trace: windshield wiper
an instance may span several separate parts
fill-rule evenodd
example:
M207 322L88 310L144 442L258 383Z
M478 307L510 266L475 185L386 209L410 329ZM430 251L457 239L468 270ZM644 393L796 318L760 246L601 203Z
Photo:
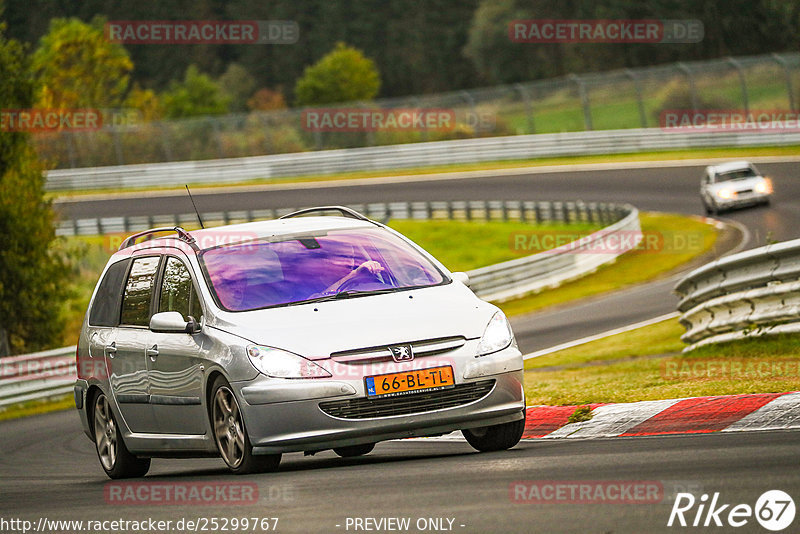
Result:
M390 293L396 291L401 288L384 288L386 289L370 290L347 290L328 295L323 295L319 297L288 303L287 306L321 302L335 300L340 300L359 296Z

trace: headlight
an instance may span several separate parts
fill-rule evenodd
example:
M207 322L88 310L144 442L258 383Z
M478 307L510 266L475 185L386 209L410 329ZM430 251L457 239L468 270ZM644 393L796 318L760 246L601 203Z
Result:
M251 345L247 347L247 352L251 362L259 372L270 377L281 378L323 378L332 376L329 372L311 361L286 351L264 346Z
M729 189L720 189L717 193L716 192L717 196L723 199L729 199L733 198L733 192Z
M771 194L773 191L771 180L767 178L765 178L755 186L755 191L762 194Z
M488 324L485 330L478 347L478 355L484 355L499 351L511 345L514 341L514 337L509 323L502 311L497 311Z

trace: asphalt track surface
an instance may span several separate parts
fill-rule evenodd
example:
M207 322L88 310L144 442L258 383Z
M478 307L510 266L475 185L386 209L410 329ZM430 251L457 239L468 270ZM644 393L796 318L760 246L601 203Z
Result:
M219 459L155 460L146 481L159 484L232 482L258 486L258 499L255 504L231 505L222 501L201 505L107 504L104 491L109 481L101 469L91 444L78 430L77 415L69 411L2 423L0 437L0 518L100 520L154 518L168 520L207 518L279 517L277 532L306 533L334 533L357 532L346 528L348 518L409 517L413 525L407 532L425 532L414 525L421 518L453 518L452 533L554 533L665 532L697 529L667 528L672 494L686 490L696 495L720 493L720 502L754 506L758 497L767 490L780 489L797 498L800 494L797 459L800 454L799 434L790 432L715 434L574 441L527 441L506 452L477 454L465 442L421 440L381 443L368 456L344 460L327 451L309 458L298 454L285 455L278 472L238 477L228 474ZM514 501L513 484L520 481L651 481L664 488L658 502L626 504L613 501L591 504L555 500L539 503ZM737 532L765 532L752 520ZM731 532L731 527L711 529L716 532ZM696 506L686 519L693 520Z
M206 504L124 506L105 502L104 493L108 480L100 468L93 446L82 433L75 412L65 412L0 423L0 518L124 520L259 517L279 517L277 532L369 532L347 527L347 519L405 517L412 521L407 532L436 531L416 529L418 519L452 518L452 532L663 532L698 529L666 526L671 511L670 494L682 488L695 494L719 492L722 503L754 505L763 492L776 488L800 498L800 480L797 469L800 445L797 432L744 433L559 441L527 441L506 452L477 454L465 442L426 440L381 443L366 457L344 460L327 451L312 457L288 454L276 473L237 477L227 474L220 459L154 460L147 482L221 482L252 483L258 486L259 500L254 505ZM396 200L499 199L627 201L644 210L701 214L697 193L699 166L551 174L433 182L223 194L196 198L202 211ZM671 283L661 282L622 292L575 308L527 316L514 324L524 350L534 350L554 341L573 339L674 310L675 299L667 294ZM655 481L665 489L663 502L647 504L551 502L545 503L514 502L512 484L527 481ZM776 241L798 237L800 214L800 186L796 163L759 165L774 179L776 192L774 206L725 214L750 229L747 248L763 244L768 232ZM60 204L67 217L88 217L130 214L186 212L191 208L183 197ZM736 532L766 532L752 519ZM537 340L553 328L561 329L545 343ZM724 533L734 528L711 528Z

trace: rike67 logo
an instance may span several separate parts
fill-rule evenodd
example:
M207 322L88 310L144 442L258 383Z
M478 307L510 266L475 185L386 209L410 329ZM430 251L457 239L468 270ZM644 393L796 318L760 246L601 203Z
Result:
M765 529L772 531L782 531L792 524L795 517L796 510L794 501L788 494L780 490L769 490L762 494L757 500L754 507L744 503L734 505L722 502L719 492L715 492L710 499L708 494L702 494L698 500L692 493L677 493L667 524L668 527L676 526L685 527L716 527L727 526L738 528L752 523L753 518Z

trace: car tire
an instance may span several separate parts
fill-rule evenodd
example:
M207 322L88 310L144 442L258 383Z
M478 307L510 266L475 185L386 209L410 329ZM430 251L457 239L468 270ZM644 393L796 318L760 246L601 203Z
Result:
M236 474L245 474L271 471L277 468L281 459L281 454L255 455L245 425L238 401L229 383L220 375L214 382L211 391L211 404L209 408L213 435L220 455L230 471Z
M130 452L124 442L107 396L101 392L94 397L91 411L93 434L99 461L108 476L112 479L135 478L144 476L149 470L151 463L151 459L137 457Z
M493 426L462 430L462 433L467 441L472 447L481 452L489 452L509 449L515 446L520 440L524 431L526 419L524 417L520 420Z
M372 451L375 447L375 443L367 443L358 445L334 448L333 451L339 456L344 458L355 457L365 455Z

